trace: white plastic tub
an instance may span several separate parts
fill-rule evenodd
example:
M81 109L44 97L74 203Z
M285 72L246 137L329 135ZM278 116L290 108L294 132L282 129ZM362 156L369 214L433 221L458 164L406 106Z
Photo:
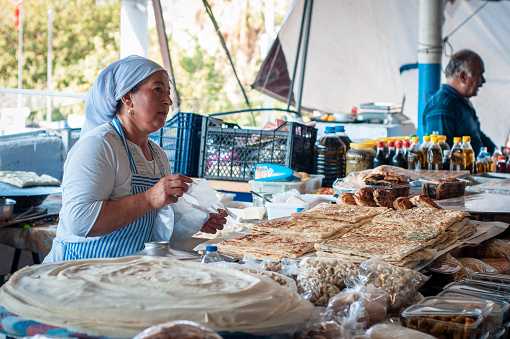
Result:
M293 189L297 190L302 194L309 193L322 187L322 180L324 177L324 175L320 175L312 174L310 179L302 181L293 182L279 181L260 181L250 180L249 182L251 185L252 191L259 193L280 193L289 191Z

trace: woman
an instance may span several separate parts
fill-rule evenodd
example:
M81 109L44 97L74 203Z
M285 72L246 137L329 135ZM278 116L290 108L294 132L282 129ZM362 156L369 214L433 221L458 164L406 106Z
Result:
M155 221L159 209L176 202L188 189L191 179L178 174L172 175L170 164L164 151L149 139L149 135L163 127L171 106L169 77L165 69L148 59L137 56L131 56L112 63L103 70L87 94L85 106L86 120L79 140L70 151L64 166L63 189L62 193L63 201L57 233L52 249L45 262L91 258L120 257L143 249L145 242L169 239L155 239ZM202 227L202 232L213 233L224 226L226 214L224 210L216 214L212 214Z

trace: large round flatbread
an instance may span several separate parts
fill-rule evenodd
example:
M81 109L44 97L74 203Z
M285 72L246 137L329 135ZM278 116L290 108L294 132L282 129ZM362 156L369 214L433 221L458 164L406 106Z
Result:
M9 312L43 323L95 336L132 337L152 325L177 320L195 321L216 331L237 331L257 334L266 333L297 330L306 321L313 311L313 305L289 289L281 286L268 278L221 267L160 257L138 256L112 259L95 259L50 263L25 268L15 273L0 290L0 302Z

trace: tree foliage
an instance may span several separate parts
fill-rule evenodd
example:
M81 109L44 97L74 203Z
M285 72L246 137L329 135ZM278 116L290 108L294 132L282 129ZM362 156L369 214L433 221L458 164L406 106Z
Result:
M96 5L96 0L72 0L64 1L37 0L33 1L25 1L23 7L23 68L22 72L23 88L28 89L47 89L48 15L48 10L52 9L53 23L52 28L53 77L52 78L53 90L79 92L86 92L101 69L119 58L120 52L120 1L106 2L102 5ZM12 3L5 0L0 0L0 15L5 19L0 22L0 32L3 37L0 41L0 87L16 88L18 83L18 33L13 26L14 13Z

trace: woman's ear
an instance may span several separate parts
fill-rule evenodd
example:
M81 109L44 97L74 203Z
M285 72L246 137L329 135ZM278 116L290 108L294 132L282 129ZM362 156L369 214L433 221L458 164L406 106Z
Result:
M132 108L132 94L131 92L127 92L121 99L121 100L125 106L129 107L127 108Z

